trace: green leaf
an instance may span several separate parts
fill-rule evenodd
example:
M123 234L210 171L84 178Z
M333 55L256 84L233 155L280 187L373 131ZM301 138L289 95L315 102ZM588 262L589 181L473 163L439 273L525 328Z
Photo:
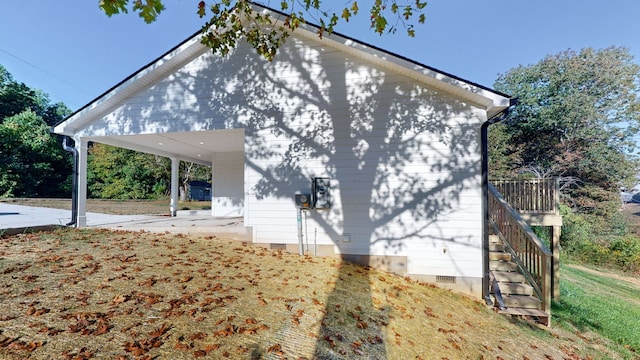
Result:
M273 21L265 16L253 14L252 0L222 0L212 1L208 7L206 0L197 2L197 15L201 18L211 15L202 28L207 35L203 37L203 43L216 52L225 55L230 53L239 41L248 41L262 55L271 59L290 31L295 30L310 17L319 25L318 36L322 37L325 32L331 33L340 22L350 22L359 12L359 1L349 0L339 14L327 10L331 7L319 0L280 0L280 9L288 14L282 27L274 28ZM399 27L403 27L409 37L414 37L416 31L414 27L415 23L424 23L426 18L422 10L428 3L419 0L407 2L396 0L376 0L367 4L370 15L370 26L373 31L381 35L385 32L394 33ZM126 13L131 9L135 12L147 23L155 21L161 12L165 10L164 4L168 0L100 0L100 8L109 16L119 13ZM297 7L300 11L287 13Z
M351 8L351 12L355 15L357 15L359 10L358 4L357 1L354 1L352 4Z
M407 6L404 8L403 15L405 19L406 20L410 19L413 14L413 10L412 7L408 6Z
M413 27L414 26L409 26L407 29L407 34L408 36L413 38L414 36L415 38L415 31Z
M203 17L206 15L206 4L204 1L200 1L198 5L198 8L197 13L201 19Z
M349 20L349 19L351 16L352 15L349 9L345 8L344 8L342 12L341 18L342 17L347 23Z
M143 4L143 0L135 0L134 3L133 9L138 11L139 16L144 19L145 23L150 23L156 21L157 17L165 8L161 0L147 0Z
M121 13L128 13L127 8L128 0L100 0L99 7L104 11L106 15L110 16Z
M379 17L375 18L374 23L375 32L382 34L386 28L388 21L387 23L387 19L381 16L377 16Z

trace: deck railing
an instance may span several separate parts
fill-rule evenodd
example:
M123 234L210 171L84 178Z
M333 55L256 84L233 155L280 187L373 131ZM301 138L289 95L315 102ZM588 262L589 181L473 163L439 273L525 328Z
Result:
M523 271L524 275L532 286L536 295L542 302L542 310L550 314L552 290L552 253L535 234L529 226L493 185L489 184L488 199L490 221L503 241L505 246L513 256L514 260Z
M548 178L544 179L537 179L515 180L505 179L491 180L491 182L508 203L516 210L520 213L545 214L559 215L559 188L557 182L558 178Z

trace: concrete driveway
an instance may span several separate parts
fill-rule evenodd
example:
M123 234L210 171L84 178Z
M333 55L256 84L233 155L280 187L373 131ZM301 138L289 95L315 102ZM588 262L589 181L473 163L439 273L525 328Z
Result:
M106 228L133 231L169 232L182 233L209 233L224 234L229 237L239 240L249 240L251 233L244 227L242 218L215 218L210 215L210 211L179 211L177 217L142 215L115 215L96 213L87 213L87 227ZM36 229L60 226L65 226L71 219L71 211L66 210L17 205L0 202L0 233L13 233L25 231L25 229Z

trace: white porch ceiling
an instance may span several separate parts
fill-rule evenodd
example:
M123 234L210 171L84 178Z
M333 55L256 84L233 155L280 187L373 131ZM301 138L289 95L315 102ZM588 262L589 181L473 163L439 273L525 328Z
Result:
M244 150L244 129L233 129L229 130L222 130L187 132L112 136L91 137L87 140L166 157L207 165L211 165L214 153L229 152L239 152Z

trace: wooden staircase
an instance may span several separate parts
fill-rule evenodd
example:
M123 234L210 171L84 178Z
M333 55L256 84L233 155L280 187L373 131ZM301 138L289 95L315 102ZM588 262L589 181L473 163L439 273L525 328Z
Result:
M543 310L542 301L534 295L534 288L527 281L517 264L512 259L512 255L506 250L504 245L498 235L489 235L489 268L497 284L498 289L492 288L491 295L496 298L495 303L501 313L533 319L547 326L550 326L550 315Z

